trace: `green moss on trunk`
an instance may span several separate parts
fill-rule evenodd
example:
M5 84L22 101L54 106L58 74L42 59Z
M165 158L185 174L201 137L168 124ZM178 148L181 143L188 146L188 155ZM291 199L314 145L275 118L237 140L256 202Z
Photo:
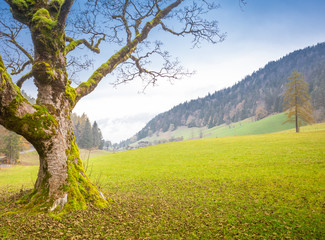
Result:
M72 211L83 209L87 209L87 205L91 205L95 207L102 208L107 207L109 203L96 186L91 183L82 166L82 162L79 156L79 151L77 146L74 141L71 144L71 148L66 150L68 156L67 160L68 166L68 177L65 185L62 186L62 190L67 194L67 201L64 206L58 205L56 207L52 212L51 209L56 200L49 195L48 186L48 182L51 176L48 172L44 178L41 187L25 194L15 203L24 206L17 211L27 211L32 214L43 212L51 213L52 216L61 216Z
M4 104L0 106L1 118L5 118L4 124L6 128L24 136L37 150L40 156L40 170L34 190L21 198L21 203L25 204L25 209L29 209L33 212L46 211L52 210L57 206L56 202L61 201L54 211L62 213L85 208L90 204L99 207L105 207L109 204L96 186L91 183L83 168L73 133L69 116L78 99L79 94L70 85L66 70L66 42L61 9L65 1L61 0L40 1L30 0L8 0L15 18L28 26L31 32L35 53L32 62L32 72L35 84L39 90L37 105L32 105L21 95L20 90L12 81L5 68L2 59L0 59L0 72L1 76L0 91L7 91L6 98ZM98 74L104 74L109 67L107 64L102 66ZM103 77L99 75L88 84L93 85ZM114 61L120 60L115 58L119 55L115 55ZM72 49L76 46L72 44Z
M96 186L92 184L90 180L86 174L83 168L81 159L80 159L78 146L76 144L74 139L71 143L71 149L67 149L68 159L67 158L68 168L68 176L67 183L64 187L64 191L68 193L68 201L65 211L77 210L78 209L85 209L88 203L101 208L108 206L108 202L103 197Z

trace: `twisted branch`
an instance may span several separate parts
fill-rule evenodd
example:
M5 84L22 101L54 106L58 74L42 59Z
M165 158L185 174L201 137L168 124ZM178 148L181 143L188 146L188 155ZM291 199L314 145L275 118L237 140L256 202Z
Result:
M68 53L72 51L77 47L83 44L84 45L89 49L94 52L99 54L100 52L99 46L101 42L101 41L105 40L106 35L104 33L100 33L103 35L102 37L98 39L97 43L94 45L90 43L85 39L76 40L72 39L74 38L66 37L66 41L70 42L66 47L66 53Z
M130 56L130 61L123 63L124 66L119 68L119 73L117 81L114 85L118 85L124 83L134 80L136 78L141 78L144 84L143 92L149 85L155 85L159 79L165 78L171 82L175 80L179 79L185 76L189 76L194 73L188 71L184 71L183 67L179 65L179 61L170 61L170 57L168 52L164 52L160 50L161 43L157 42L155 48L151 51L146 53L145 55L136 57L133 55ZM157 55L161 57L163 61L162 66L159 70L150 69L148 68L151 63L150 56Z
M12 75L16 75L24 71L24 69L29 65L33 63L31 62L33 61L29 60L22 65L22 66L17 69L15 68L13 68L13 71L11 73Z
M84 96L88 94L94 90L98 84L105 76L113 71L118 65L127 60L136 49L139 43L146 39L150 31L159 24L161 20L165 17L175 8L185 0L177 0L162 10L159 11L152 20L147 22L142 29L141 33L140 33L126 46L122 48L115 54L110 58L109 58L107 62L101 65L92 75L87 82L81 83L76 89L76 98L75 102L77 102Z
M29 72L21 77L17 82L16 85L20 88L21 88L23 83L28 79L34 76L33 75L33 74L31 70L30 72Z

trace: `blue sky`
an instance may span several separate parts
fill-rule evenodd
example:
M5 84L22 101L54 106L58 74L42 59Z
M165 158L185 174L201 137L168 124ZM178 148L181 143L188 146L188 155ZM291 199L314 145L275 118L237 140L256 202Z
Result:
M159 38L165 43L164 47L174 56L178 58L184 67L196 71L195 75L190 78L185 78L172 84L162 81L155 88L148 88L144 94L137 93L143 88L140 80L113 88L110 84L115 77L110 76L102 82L94 92L80 101L74 111L79 114L85 113L89 116L91 121L97 121L103 133L105 139L115 142L131 137L144 126L151 118L160 113L168 110L174 106L185 101L202 97L217 90L231 86L253 72L264 66L270 61L274 61L295 50L325 41L325 0L247 0L246 7L240 7L238 0L220 0L221 7L212 17L218 20L221 31L227 32L227 37L224 42L215 45L209 44L204 44L199 48L191 49L190 39L178 38L159 32L152 34L149 38ZM104 57L96 56L95 67L107 58L110 51L104 52ZM83 74L84 80L90 75L92 71ZM27 91L32 89L31 84L26 84ZM0 0L2 5L4 0Z
M178 57L182 64L188 68L197 71L194 76L176 82L172 85L160 81L159 86L147 89L145 94L136 93L141 89L141 82L136 82L113 89L105 84L93 94L79 103L75 111L81 114L84 110L90 116L91 120L99 120L99 124L103 131L105 138L110 139L115 142L132 136L144 126L153 117L157 114L168 110L174 106L185 101L201 97L220 89L231 86L253 72L264 66L270 61L274 61L295 50L325 41L325 1L287 0L268 1L264 0L247 0L247 5L241 9L237 0L220 0L221 7L216 13L215 18L219 21L220 29L228 34L225 41L216 45L206 44L197 49L191 49L190 39L176 38L166 34L164 38L165 46L173 55ZM87 108L88 103L93 107Z

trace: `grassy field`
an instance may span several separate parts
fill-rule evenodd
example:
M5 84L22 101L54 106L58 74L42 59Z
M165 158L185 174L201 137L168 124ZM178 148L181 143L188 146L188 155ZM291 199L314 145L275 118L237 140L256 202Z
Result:
M251 136L216 138L196 140L164 144L151 147L89 158L91 177L112 200L109 209L92 209L76 212L58 221L44 214L29 216L23 213L4 214L13 210L13 197L9 197L23 185L25 189L32 186L31 178L36 176L37 166L16 167L0 170L0 238L9 239L190 239L325 239L325 131L311 131L313 132L272 134Z
M208 129L206 127L200 128L195 127L193 128L189 128L184 126L180 127L173 131L161 132L157 135L150 136L140 140L141 141L145 141L152 142L163 139L168 140L174 138L183 137L184 140L203 138L211 138L231 136L241 136L261 134L278 132L294 128L295 127L294 123L288 123L284 124L282 123L288 119L285 113L279 113L281 114L272 115L260 120L255 121L251 118L246 119L239 122L233 123L228 125L224 124ZM136 146L139 142L135 142L137 143L131 144L131 146Z
M300 132L310 132L325 131L325 123L320 123L316 124L304 126L300 128ZM294 128L290 129L286 130L280 132L282 133L293 133L297 130Z
M32 151L20 155L20 159L21 164L19 165L8 168L0 168L0 187L8 185L12 185L16 188L18 187L23 189L32 187L36 181L39 163L38 155L36 151ZM88 163L87 159L105 155L110 154L109 152L102 150L90 150L92 151L81 149L80 151L80 155L84 162L85 167L87 167L89 172L92 171L93 165Z
M283 113L279 113L281 114L272 115L266 118L262 119L258 121L245 120L240 122L229 125L224 125L209 129L205 132L204 132L207 137L215 137L236 136L241 136L261 134L272 133L294 128L295 127L294 123L289 123L283 124L283 122L287 120L287 116Z

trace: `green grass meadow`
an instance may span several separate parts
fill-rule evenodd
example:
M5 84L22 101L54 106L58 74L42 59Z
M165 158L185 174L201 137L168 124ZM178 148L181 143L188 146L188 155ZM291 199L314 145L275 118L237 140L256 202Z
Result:
M227 136L241 136L263 134L269 133L273 133L287 130L292 131L293 128L295 128L295 124L291 122L283 124L287 119L287 115L284 113L280 113L278 114L272 115L260 120L256 121L252 117L235 123L228 124L224 124L208 129L206 127L200 128L196 127L190 128L184 126L180 127L173 131L161 132L157 135L150 136L143 139L139 140L139 142L144 141L152 142L163 139L168 140L172 138L176 138L181 137L185 140L204 138L229 137ZM131 144L131 146L136 146L138 142Z
M214 137L237 136L255 135L260 134L273 133L283 131L289 129L291 129L295 127L294 123L289 123L283 124L283 122L287 120L287 115L284 113L279 113L281 114L272 115L263 119L256 121L249 120L249 119L234 123L228 126L226 125L217 126L217 127L209 129L205 132L204 132L207 137L214 138Z
M13 193L31 187L37 173L37 166L19 166L0 170L0 238L7 239L325 239L325 132L321 126L302 133L282 133L235 137L213 138L170 143L139 149L105 155L100 154L89 159L87 172L93 180L111 200L110 207L106 209L91 209L75 212L59 220L45 214L31 215L24 213L7 213L15 209Z

